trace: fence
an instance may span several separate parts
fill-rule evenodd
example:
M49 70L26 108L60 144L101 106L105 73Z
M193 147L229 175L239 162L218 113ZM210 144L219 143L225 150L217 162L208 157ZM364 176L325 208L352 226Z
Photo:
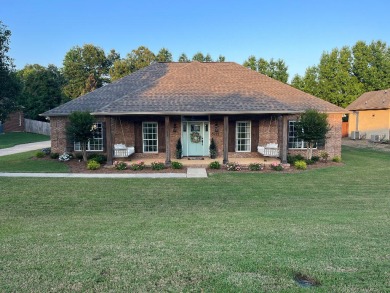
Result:
M38 121L35 120L25 119L25 131L28 132L41 134L50 136L50 130L51 132L50 124L51 123Z

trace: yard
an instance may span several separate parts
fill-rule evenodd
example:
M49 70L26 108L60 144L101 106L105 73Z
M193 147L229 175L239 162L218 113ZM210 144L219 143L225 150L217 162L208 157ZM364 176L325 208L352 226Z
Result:
M50 140L49 136L39 134L22 132L9 132L11 133L0 134L0 149L12 147L19 144L38 142Z
M149 179L58 179L0 178L0 292L46 292L50 291L101 292L191 291L200 292L293 292L308 291L295 283L294 276L301 273L314 279L320 284L311 290L317 292L390 292L390 195L390 153L346 147L343 151L344 166L305 171L298 173L224 173L211 175L208 179Z

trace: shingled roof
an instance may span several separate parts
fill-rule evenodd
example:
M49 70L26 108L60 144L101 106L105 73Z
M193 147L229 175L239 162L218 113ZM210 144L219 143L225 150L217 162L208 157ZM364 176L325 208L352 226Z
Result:
M311 108L330 113L343 113L345 110L325 101L235 63L230 62L210 63L190 62L192 63L155 63L121 79L42 114L44 116L58 116L67 115L75 111L88 111L96 115L154 114L175 114L180 115L187 114L233 114L256 113L299 113Z
M384 109L390 109L390 89L386 89L388 90L382 90L367 92L363 94L353 102L345 109L349 110L361 110Z

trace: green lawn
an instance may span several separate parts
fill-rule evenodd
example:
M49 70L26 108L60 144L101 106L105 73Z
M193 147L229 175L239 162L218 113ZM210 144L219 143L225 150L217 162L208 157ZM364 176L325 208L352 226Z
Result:
M0 172L47 172L45 173L61 172L59 173L69 172L69 167L57 160L51 160L35 159L34 157L37 151L30 151L27 152L10 155L0 157Z
M5 292L181 292L327 292L390 292L390 154L347 148L343 152L344 166L291 174L276 173L228 173L212 175L207 179L64 179L0 178L0 291ZM293 279L296 273L308 274L322 284L312 289L300 288Z
M50 140L50 137L45 135L31 133L19 132L12 132L10 133L0 134L0 149L5 148L7 148L20 144L30 143L44 141Z

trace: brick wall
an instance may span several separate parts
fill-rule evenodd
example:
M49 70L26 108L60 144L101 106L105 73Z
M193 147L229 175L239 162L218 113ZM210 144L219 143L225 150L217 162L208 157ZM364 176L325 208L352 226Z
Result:
M51 148L53 153L60 153L60 154L66 151L67 143L65 128L66 123L68 122L68 118L66 117L51 117L50 119L51 133Z
M269 143L278 143L278 120L276 116L270 116L266 115L268 116L260 117L259 122L259 145L265 145Z
M24 115L22 111L11 112L8 118L3 124L3 131L6 132L24 132L25 130L24 119Z
M224 134L223 117L213 117L213 115L210 119L210 143L212 138L214 139L217 149L217 157L223 157L223 138Z

